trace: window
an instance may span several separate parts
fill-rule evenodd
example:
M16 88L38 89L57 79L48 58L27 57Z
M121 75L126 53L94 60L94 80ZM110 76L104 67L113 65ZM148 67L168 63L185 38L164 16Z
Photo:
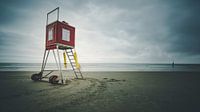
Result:
M53 40L53 28L50 28L48 31L48 40Z
M70 31L66 29L63 28L62 31L62 39L66 41L70 41Z

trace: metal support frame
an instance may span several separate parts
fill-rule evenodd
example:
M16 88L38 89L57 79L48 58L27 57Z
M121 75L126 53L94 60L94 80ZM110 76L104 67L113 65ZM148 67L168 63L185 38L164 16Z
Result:
M76 65L74 61L75 61L74 56L73 49L71 48L67 48L69 49L62 49L66 54L69 60L69 62L71 65L72 69L74 72L76 79L77 79L81 76L82 80L83 78L83 76L79 68L76 68ZM57 49L52 49L53 53L57 68L59 72L60 77L59 81L60 80L62 84L65 84L65 80L62 71L61 61L59 51L59 47L57 44L57 48L55 48ZM55 71L57 70L50 70L50 72L44 75L43 74L43 73L45 70L46 65L48 60L49 54L51 50L46 50L45 48L43 59L43 61L40 74L42 75L40 81L43 78L48 78L48 74L49 75ZM57 54L56 55L55 51L56 50ZM47 69L46 71L48 71Z
M44 65L44 61L46 56L46 48L44 51L43 60L41 68L41 72L42 70Z
M59 21L59 7L56 8L48 13L47 12L47 16L46 25L48 25L48 18L50 14L57 10L57 21Z
M44 76L41 78L45 78L52 73L53 73L54 70L52 70Z
M63 79L64 79L62 74L61 61L60 59L58 45L57 48L57 52L59 64L59 70L61 79L62 85L64 83Z
M63 78L64 80L62 73L61 60L60 59L59 50L57 46L57 57L54 50L53 51L54 58L59 72L61 78L61 82L63 85L64 81ZM45 69L48 58L50 51L51 50L46 51L48 50L45 50L43 58L43 64L42 62L41 72L40 72L42 75ZM51 74L54 70L52 70L44 76L41 78L44 78ZM58 56L58 60L57 62L57 58Z
M41 73L43 73L44 70L47 62L50 50L46 51L45 49L44 58L43 56L43 61L41 69ZM46 54L47 51L47 56Z
M58 71L59 70L59 66L58 63L55 52L54 51L53 49L53 53L54 57L57 67Z

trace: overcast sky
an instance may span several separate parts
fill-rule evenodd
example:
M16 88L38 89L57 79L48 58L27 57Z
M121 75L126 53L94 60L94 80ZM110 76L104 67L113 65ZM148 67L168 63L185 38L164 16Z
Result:
M60 6L60 20L63 20L76 27L76 48L80 62L107 63L170 63L174 60L177 63L200 63L200 4L199 0L31 0L0 0L0 62L42 62L43 52L44 52L45 34L46 13L55 8Z

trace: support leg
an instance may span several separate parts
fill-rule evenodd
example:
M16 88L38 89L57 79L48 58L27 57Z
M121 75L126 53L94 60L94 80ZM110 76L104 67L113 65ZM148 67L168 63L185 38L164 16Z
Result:
M43 59L42 65L41 68L41 72L43 68L46 55L46 50L45 48Z
M46 54L46 50L45 48L43 59L42 65L40 73L34 74L31 76L31 78L33 81L37 81L42 79L44 77L42 77L44 69L45 68L48 57L50 49L48 52L47 57Z
M54 57L57 67L58 71L59 70L59 66L58 63L55 52L53 49L53 53Z
M50 50L48 50L47 55L43 64L43 66L41 70L41 72L42 74L44 70L47 62Z
M59 70L61 79L62 85L64 83L63 79L64 79L62 74L61 67L61 60L60 59L58 47L57 48L57 52L59 64Z

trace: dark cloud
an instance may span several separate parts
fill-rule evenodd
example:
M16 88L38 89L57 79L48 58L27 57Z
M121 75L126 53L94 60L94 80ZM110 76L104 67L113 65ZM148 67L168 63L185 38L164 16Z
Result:
M31 38L33 38L28 35L16 33L10 32L4 32L0 31L0 62L19 62L19 59L22 63L24 59L29 61L33 60L31 58L36 58L36 59L40 56L32 56L38 52L38 50L41 46L40 47L36 41L30 42L30 38ZM28 36L29 38L27 38ZM31 57L29 58L27 57Z
M170 14L169 18L167 18L167 24L170 30L170 34L168 38L170 38L170 45L168 50L174 52L185 53L183 54L190 55L199 55L200 53L200 13L199 15L200 7L200 1L194 0L184 0L182 1L175 1L177 2L172 1L169 3L170 5L169 15Z
M20 19L24 18L27 16L25 15L19 11L22 10L26 10L35 9L33 8L39 4L37 1L33 0L0 0L0 24L3 25L10 24L14 23Z
M113 23L107 24L106 29L103 24L102 29L100 29L112 37L118 38L117 37L121 38L121 36L117 36L116 30L122 30L128 34L129 38L123 38L128 41L134 43L134 41L130 38L137 36L141 43L148 45L158 46L164 51L169 53L184 54L184 56L191 55L200 55L200 13L199 15L200 9L200 1L196 0L169 0L165 1L155 0L151 1L147 0L128 0L124 1L118 0L113 0L109 1L93 1L94 4L98 4L104 6L113 7L129 11L125 14L121 14L119 18L113 19ZM133 53L127 50L127 53Z

